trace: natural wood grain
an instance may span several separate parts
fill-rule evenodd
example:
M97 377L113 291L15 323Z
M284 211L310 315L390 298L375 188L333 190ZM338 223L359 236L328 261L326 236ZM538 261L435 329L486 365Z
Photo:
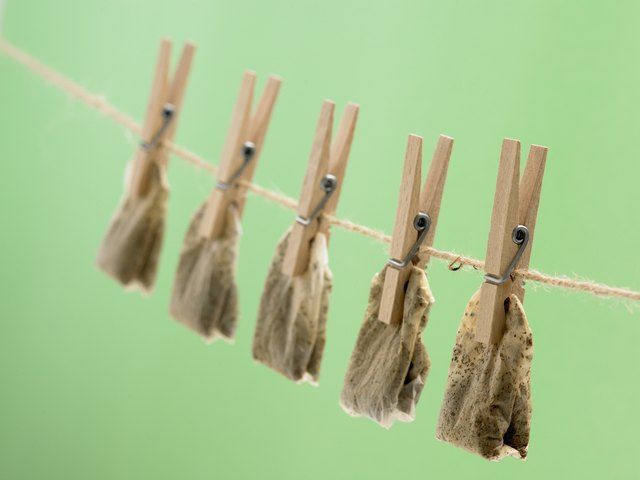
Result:
M242 165L243 159L242 149L243 143L247 140L251 109L256 78L256 74L252 71L246 71L243 76L239 94L232 115L230 125L219 163L218 178L224 181L231 177L236 170ZM233 197L229 192L214 188L207 203L199 228L201 237L214 239L221 235L226 221L225 213ZM236 185L231 189L237 189Z
M162 119L162 112L168 88L169 76L169 67L172 43L167 39L163 38L160 43L159 51L144 123L142 128L141 139L144 143L150 141L154 134L160 126ZM130 191L136 195L145 196L148 182L149 164L149 151L140 147L136 152L132 165L130 187Z
M329 100L325 100L322 107L310 156L297 210L299 216L308 217L325 194L320 185L322 178L328 173L334 109L334 103ZM287 251L283 263L283 273L292 277L303 273L307 268L309 257L309 244L319 228L319 217L307 227L295 222L289 238Z
M526 226L529 231L529 241L516 268L523 269L528 269L530 261L542 185L546 163L548 148L543 146L533 145L530 148L527 163L519 187L519 204L518 223ZM515 282L514 281L512 292L517 295L522 303L524 300L524 279L518 276Z
M440 135L439 139L433 154L432 159L424 186L421 193L419 208L420 211L428 214L431 220L431 224L426 237L421 247L424 253L420 254L417 264L422 268L427 266L429 259L429 254L424 249L432 246L434 242L437 225L448 169L450 159L453 147L454 139L445 135Z
M518 216L520 144L519 140L505 139L503 142L499 166L485 265L485 273L501 276L515 255L518 246L512 241L512 232L518 221ZM479 314L476 327L476 340L486 344L495 343L500 339L504 330L505 312L504 302L512 288L512 281L510 280L499 286L484 282L481 287Z
M414 217L418 214L421 179L422 147L422 136L410 135L408 139L405 156L402 179L390 251L390 257L402 260L416 241L418 234L413 225ZM400 270L387 265L378 317L380 321L389 324L395 324L401 321L403 312L405 285L411 269L411 265Z

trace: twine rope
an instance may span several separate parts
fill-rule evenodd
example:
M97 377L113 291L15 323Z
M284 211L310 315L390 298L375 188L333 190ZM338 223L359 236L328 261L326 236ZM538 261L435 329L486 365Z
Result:
M140 136L142 129L141 125L111 104L103 97L89 91L84 87L47 66L5 40L0 38L0 51L49 83L96 110L131 132ZM554 276L530 269L525 270L517 269L514 274L532 282L564 289L578 291L597 296L611 298L618 298L633 301L640 301L640 292L586 280L578 280L563 276ZM484 267L484 261L452 252L440 250L432 247L421 248L421 253L427 253L431 256L448 263L451 270L457 270L462 266L468 266L481 271ZM388 245L392 237L381 231L347 220L328 215L329 222L337 227L375 240ZM242 185L255 194L293 211L297 210L297 201L290 197L243 180ZM163 145L168 151L199 168L216 173L217 167L186 148L172 142L167 142ZM456 263L458 268L451 268Z

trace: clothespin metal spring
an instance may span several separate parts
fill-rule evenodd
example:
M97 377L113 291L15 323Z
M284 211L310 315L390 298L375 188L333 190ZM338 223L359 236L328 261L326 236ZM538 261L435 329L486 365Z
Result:
M146 151L149 151L157 146L171 122L174 117L175 110L175 106L170 103L166 103L163 108L162 113L162 124L148 142L142 140L140 143L141 148Z
M321 213L330 197L335 191L338 185L338 180L334 175L328 174L321 179L320 187L325 193L324 197L319 202L310 215L306 218L299 215L296 218L296 222L304 226L309 226L320 213Z
M217 189L224 191L228 190L236 181L242 174L248 166L253 158L256 151L256 145L252 142L248 141L243 144L243 162L238 168L231 176L228 180L224 181L219 181L216 186Z
M390 258L387 263L390 266L397 269L401 269L411 264L413 260L418 252L421 245L425 239L431 225L431 219L428 214L421 212L414 217L413 228L420 233L416 241L410 250L406 255L402 261L394 258Z
M517 225L512 232L512 241L519 247L511 262L504 273L501 277L487 273L484 277L486 283L494 285L502 285L507 282L510 278L524 252L529 240L529 231L527 227L523 225Z

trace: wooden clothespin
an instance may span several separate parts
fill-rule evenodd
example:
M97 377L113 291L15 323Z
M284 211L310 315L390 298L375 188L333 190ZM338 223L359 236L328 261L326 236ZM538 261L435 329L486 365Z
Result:
M422 136L410 135L408 139L396 217L390 251L391 256L386 271L378 317L380 321L389 324L398 324L402 319L406 286L411 266L418 265L423 269L430 258L426 249L433 244L448 167L453 145L453 138L441 135L434 152L428 174L422 191L420 194L422 154ZM421 247L425 254L419 254Z
M169 68L172 43L167 39L161 39L159 53L145 120L141 136L141 145L133 162L131 183L130 188L133 193L140 196L144 196L148 193L152 163L160 160L155 157L159 148L165 143L171 141L175 134L178 116L182 106L187 81L196 47L190 43L186 43L184 47L172 81L169 81Z
M251 182L264 142L282 79L273 75L269 77L261 98L253 115L251 111L256 75L254 71L245 71L239 95L234 108L230 125L219 164L218 183L210 195L203 218L200 224L200 233L204 238L214 239L220 236L224 230L227 208L233 203L237 209L238 215L241 217L246 199L246 183Z
M336 210L348 160L359 110L359 106L353 103L348 103L340 123L335 141L331 141L335 103L329 100L324 100L317 125L316 132L298 205L297 216L290 235L283 265L283 273L293 277L306 272L309 260L310 243L318 232L329 234L329 223L323 215L332 215Z
M505 324L505 301L513 291L521 301L524 297L524 288L523 279L519 278L514 282L511 275L516 268L528 269L547 154L547 147L532 145L522 181L519 176L520 158L520 141L511 139L505 139L502 146L485 265L485 283L481 285L480 306L475 335L477 340L486 344L498 342L502 336Z

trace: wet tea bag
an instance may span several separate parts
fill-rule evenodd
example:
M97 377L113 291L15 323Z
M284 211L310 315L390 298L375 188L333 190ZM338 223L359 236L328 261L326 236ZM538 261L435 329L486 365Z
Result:
M328 266L328 254L325 234L317 234L311 246L308 268L300 275L291 277L283 272L283 264L290 234L290 229L278 245L269 271L260 305L253 343L253 358L296 382L307 381L313 384L318 382L320 367L326 339L326 324L329 299L332 283L332 276Z
M321 363L326 340L326 324L332 277L328 264L329 215L335 213L346 167L359 107L351 102L346 106L335 141L331 141L334 105L330 100L324 100L322 107L298 205L296 221L279 242L269 270L260 304L253 345L253 359L297 382L318 383Z
M148 190L145 196L126 194L111 221L98 253L97 264L106 273L127 287L148 292L154 284L159 252L162 244L165 222L166 206L169 192L166 180L164 162L157 161L152 164Z
M528 269L547 152L547 148L534 145L530 149L525 171L521 180L519 175L520 155L520 141L505 138L502 147L489 238L484 266L486 273L480 289L470 300L458 331L450 366L446 390L436 431L437 438L472 452L490 460L500 460L508 455L525 460L528 450L532 407L531 401L530 373L533 354L532 334L522 305L525 293L523 277L517 274L516 268Z
M348 367L340 400L341 405L346 412L354 416L366 416L388 429L396 420L408 422L415 418L415 410L429 370L429 357L420 337L426 325L430 308L434 302L424 269L428 261L427 247L432 246L453 141L450 137L440 136L423 189L420 194L422 154L422 138L411 134L408 139L397 211L390 251L391 257L382 271L375 276L372 282L367 310Z
M219 338L231 341L235 334L238 313L237 288L235 281L235 270L239 239L241 230L237 209L232 204L228 209L226 222L223 234L215 239L210 239L199 234L199 229L205 208L204 204L194 216L185 237L175 278L170 307L170 313L174 318L199 334L209 342Z
M526 458L529 440L531 412L530 373L533 351L532 335L521 303L517 296L512 294L508 301L504 334L498 344L487 344L476 341L475 330L479 307L479 291L469 301L456 338L448 378L445 396L442 405L436 432L437 438L468 450L490 460L498 460L509 455L522 459Z
M168 185L166 177L167 159L165 144L173 139L195 48L192 44L186 43L172 81L168 81L171 44L169 40L162 40L145 122L142 133L142 143L133 161L129 164L125 178L125 193L102 241L97 258L97 265L103 271L126 287L147 292L151 290L155 282L158 258L163 239L168 193Z
M235 275L238 246L241 230L241 218L246 201L247 185L251 182L265 138L281 82L280 77L270 76L253 115L251 111L256 74L247 70L243 75L239 94L232 115L231 123L221 157L218 174L218 182L208 198L195 214L186 233L175 278L169 312L175 319L200 335L208 342L221 338L230 341L234 338L238 321L238 297Z
M374 276L371 287L368 305L345 378L340 400L342 408L352 416L365 416L377 422L385 428L389 428L395 420L407 422L415 419L415 408L425 383L430 364L426 349L421 340L421 334L426 325L430 307L434 301L429 288L425 272L417 267L411 267L404 303L402 321L391 325L383 323L378 317L386 268Z

